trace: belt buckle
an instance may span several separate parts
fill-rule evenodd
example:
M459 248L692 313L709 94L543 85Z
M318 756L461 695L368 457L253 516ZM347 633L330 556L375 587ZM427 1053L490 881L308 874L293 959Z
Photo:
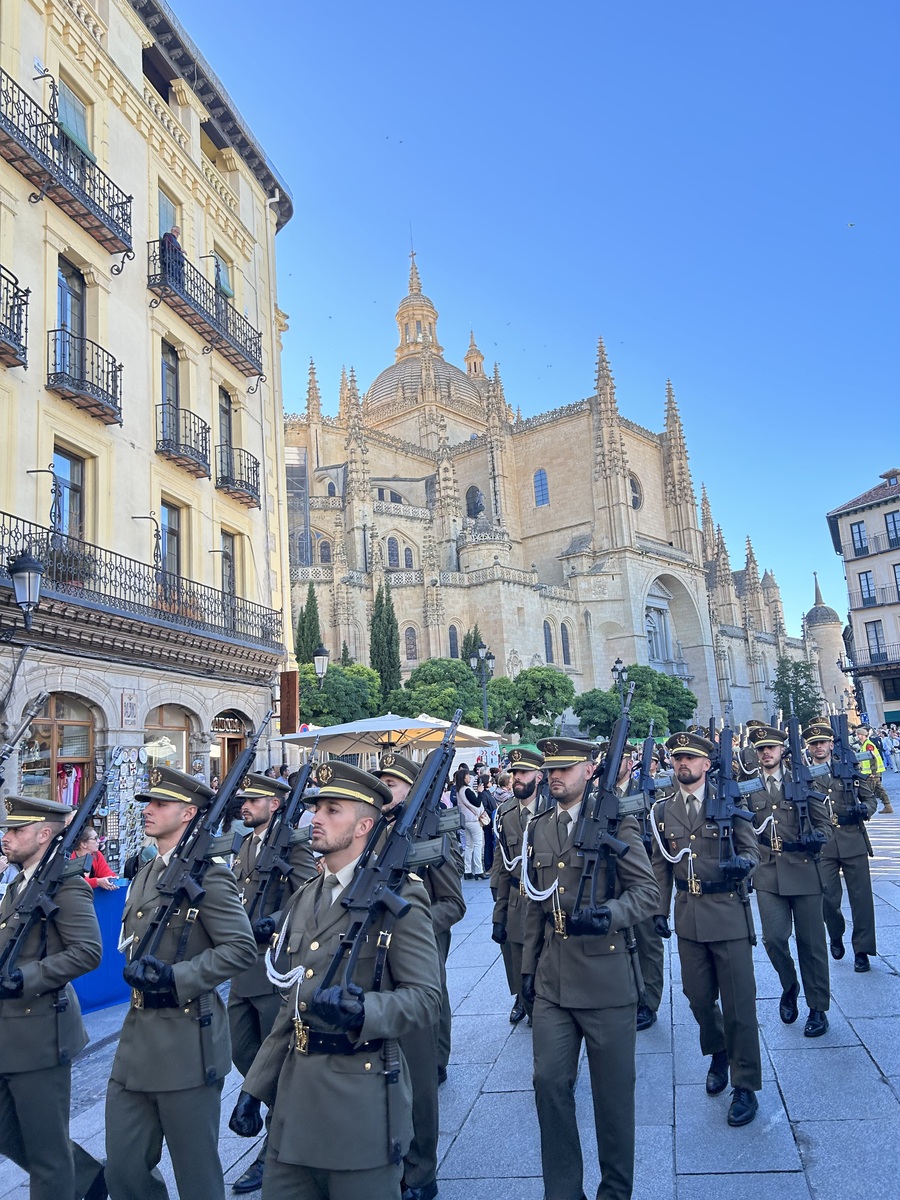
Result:
M778 834L773 832L773 833L770 839L770 849L775 852L782 852L783 843L781 838Z
M555 933L563 937L567 937L566 924L566 913L561 909L555 909L553 913L554 925L554 929Z
M521 896L525 896L527 895L523 879L520 879L519 885L518 889Z
M688 881L688 891L690 895L698 896L702 894L702 888L701 881L695 876L691 876Z
M299 1018L294 1018L293 1022L294 1030L294 1044L293 1049L298 1052L304 1054L308 1054L309 1050L309 1026L305 1025Z
M133 987L131 997L131 1007L136 1010L142 1010L144 1007L144 998L143 993Z

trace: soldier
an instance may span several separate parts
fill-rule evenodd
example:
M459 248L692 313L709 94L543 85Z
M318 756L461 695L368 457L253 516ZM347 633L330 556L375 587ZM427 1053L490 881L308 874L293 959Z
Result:
M882 804L881 813L893 814L893 809L888 795L882 782L882 777L884 770L884 762L881 754L871 735L867 726L860 725L855 727L853 732L857 742L859 750L870 755L870 759L860 764L861 773L869 776L873 791L876 798L876 804L880 800Z
M513 780L513 796L500 807L497 816L498 845L493 866L491 886L496 895L492 918L492 939L500 945L510 992L515 1000L508 1020L514 1025L527 1016L530 1025L532 1018L531 1006L525 1004L521 994L522 952L525 936L525 916L528 904L520 880L522 842L524 829L540 807L538 791L542 778L543 757L539 752L517 746L510 753L509 769Z
M817 854L802 844L799 817L795 803L785 800L783 763L785 734L773 727L761 726L750 729L749 740L756 750L766 791L751 793L750 802L760 846L760 863L754 877L765 949L778 974L783 990L779 1006L780 1020L789 1025L797 1020L800 987L789 943L792 927L796 938L799 967L805 995L810 1011L804 1030L805 1037L821 1037L828 1029L827 1011L830 1006L830 985L822 907L823 882ZM809 809L812 831L825 846L832 825L824 804L811 799Z
M727 875L720 866L720 830L716 821L708 818L707 801L716 794L708 777L714 745L697 734L679 733L667 741L679 786L671 797L657 801L651 810L654 830L653 867L662 897L662 907L655 919L657 933L666 939L671 936L668 921L673 885L675 889L675 922L683 990L699 1027L701 1052L712 1057L705 1085L709 1095L719 1095L728 1085L729 1065L733 1092L726 1122L733 1127L752 1122L758 1110L757 1092L762 1084L752 947L756 939L745 884L760 859L757 840L749 821L732 821L732 846L727 848L730 865Z
M445 862L426 865L421 870L421 877L430 900L432 924L438 949L442 988L441 1019L434 1027L416 1027L400 1038L400 1046L410 1070L412 1089L413 1139L404 1157L402 1200L432 1200L437 1195L438 1089L439 1076L438 1035L444 1012L450 1013L449 996L447 992L445 963L449 948L451 927L465 916L466 907L461 888L463 861L457 842L448 840L451 846L451 858ZM372 773L392 791L392 800L383 805L382 811L391 822L398 814L399 807L408 795L420 768L409 759L394 753L387 753L381 757L379 769Z
M633 1191L635 1124L634 1112L636 1015L638 992L626 943L626 930L659 910L659 891L634 818L626 816L619 824L618 837L628 845L628 853L614 861L614 895L604 895L603 904L585 910L577 924L572 921L572 910L583 868L573 841L586 784L592 775L594 746L586 741L549 737L538 742L555 807L537 816L527 827L527 889L546 893L546 898L528 905L523 956L522 998L534 1005L534 1088L541 1135L542 1172L547 1200L579 1200L583 1195L583 1162L576 1118L574 1092L582 1039L587 1047L601 1178L598 1195L606 1200L628 1200ZM602 862L598 873L605 883L607 872Z
M91 890L82 877L74 875L63 882L53 898L58 911L45 922L38 922L27 936L12 968L0 978L0 1151L30 1175L30 1200L102 1199L106 1197L102 1165L69 1138L71 1061L89 1042L71 980L96 968L102 959L102 943ZM55 802L11 796L6 799L6 817L1 821L3 854L22 869L0 902L0 953L17 929L16 902L50 844L62 831L73 809Z
M217 985L256 964L257 948L230 869L214 862L203 877L204 896L194 906L184 902L165 929L157 953L136 958L140 942L158 907L167 902L155 886L189 823L214 798L212 788L182 772L162 766L152 772L149 789L134 798L144 804L144 831L156 840L159 855L139 871L132 882L124 908L120 946L129 961L123 975L132 988L131 1006L125 1019L108 1084L106 1111L108 1184L114 1200L167 1200L167 1189L157 1168L166 1139L180 1196L194 1200L224 1200L224 1181L218 1150L221 1091L231 1065L228 1019Z
M279 966L287 995L276 1022L247 1077L230 1124L243 1137L260 1132L259 1101L274 1105L263 1192L264 1200L362 1200L398 1200L402 1157L412 1138L410 1075L395 1040L416 1028L433 1026L440 1013L440 970L426 891L416 876L408 876L401 889L411 908L394 925L389 940L368 936L361 948L352 983L342 986L343 966L334 987L319 986L350 923L350 915L340 902L391 791L372 776L342 762L328 762L317 769L318 793L312 827L312 848L322 854L324 873L292 896L279 937ZM352 1137L335 1137L339 1129L352 1130Z
M816 780L816 787L828 794L834 823L833 836L824 849L819 863L824 885L823 909L832 958L841 960L845 953L843 941L846 925L841 909L841 872L847 888L853 925L854 970L859 973L870 971L869 956L876 954L875 915L869 864L870 845L865 823L877 810L877 801L868 775L855 786L855 800L847 795L841 782L829 775L826 780ZM833 747L833 734L827 719L821 719L810 726L803 734L813 763L830 765Z
M262 1043L270 1032L281 1003L280 991L268 979L265 966L265 951L278 924L282 906L297 887L317 874L316 860L308 843L293 842L290 854L292 873L287 881L272 889L263 911L255 901L261 882L255 865L263 840L280 805L287 801L291 788L279 778L250 773L246 778L239 793L242 799L241 821L252 830L244 839L232 865L245 911L253 915L252 926L258 949L256 965L232 979L227 1009L234 1065L245 1077ZM262 1185L266 1145L264 1140L255 1161L232 1185L232 1190L239 1194L258 1190Z

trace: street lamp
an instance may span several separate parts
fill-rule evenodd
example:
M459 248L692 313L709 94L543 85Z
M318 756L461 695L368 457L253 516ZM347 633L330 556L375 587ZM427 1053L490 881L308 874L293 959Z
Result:
M483 728L488 729L487 681L492 677L495 657L482 641L469 657L470 666L481 686L482 694Z
M623 714L625 710L624 695L624 690L628 680L628 674L627 667L622 663L621 659L617 657L611 669L612 674L619 694L621 710Z
M321 691L328 666L329 652L321 642L316 649L313 658L315 671L318 681L318 686Z
M45 567L27 550L23 550L14 559L10 560L7 567L13 586L16 603L23 612L25 630L30 631L32 627L32 612L39 605L42 579Z

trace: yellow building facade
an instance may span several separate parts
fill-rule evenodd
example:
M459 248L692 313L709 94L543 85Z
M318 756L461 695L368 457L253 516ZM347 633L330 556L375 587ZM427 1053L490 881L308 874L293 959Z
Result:
M0 4L0 428L5 460L0 482L0 563L26 549L44 565L43 597L26 640L5 572L0 579L0 626L14 638L0 659L8 729L39 693L51 693L6 783L30 795L77 799L104 768L114 746L129 751L108 814L112 858L132 848L138 833L131 795L147 770L160 761L209 776L223 773L248 732L272 705L273 685L285 661L283 614L289 611L279 344L286 320L276 305L275 235L292 215L291 196L216 76L165 3L23 1Z

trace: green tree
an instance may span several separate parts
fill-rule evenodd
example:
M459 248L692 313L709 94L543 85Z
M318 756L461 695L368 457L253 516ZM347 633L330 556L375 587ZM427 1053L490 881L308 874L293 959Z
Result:
M339 665L344 668L354 665L355 661L351 656L349 652L349 648L346 641L342 641L340 664Z
M306 603L300 611L296 627L295 650L298 663L312 663L317 649L322 640L321 635L319 612L313 584L309 581Z
M665 709L649 700L641 700L637 704L632 703L630 710L631 721L630 730L630 737L643 739L649 736L650 722L653 721L653 728L654 736L660 736L667 731L668 714Z
M783 656L777 660L775 678L772 684L777 707L781 709L785 718L790 715L793 701L793 712L805 726L813 717L821 714L823 707L823 701L810 663L806 661L795 661Z
M352 659L348 665L340 664L347 676L352 679L361 680L366 688L366 716L375 716L381 711L382 691L380 678L375 670L362 664L353 663Z
M477 621L474 626L465 633L460 650L460 658L464 663L468 664L471 657L477 654L478 647L484 639L480 632Z
M616 690L591 689L576 696L572 706L583 733L591 738L608 737L616 720L620 714L621 708L619 698Z
M401 682L399 648L399 632L389 586L380 584L376 594L370 626L370 665L379 675L383 696L387 697L394 690L399 688Z
M514 681L507 676L496 676L488 681L488 698L489 722L491 729L499 732L516 730L525 721L522 716L519 698Z
M299 669L301 722L325 726L363 719L370 715L368 708L369 693L366 680L351 674L337 665L329 665L320 689L313 664L302 664Z
M633 736L647 737L650 718L654 719L654 736L675 732L685 728L697 706L697 699L681 680L643 665L631 664L628 668L628 687L633 681L635 688L630 708ZM621 710L618 688L614 685L607 690L593 689L576 697L573 708L583 731L593 737L608 736Z
M412 671L403 688L392 691L386 699L389 710L399 715L414 717L424 713L439 719L450 720L458 707L463 709L463 723L480 725L482 720L480 688L469 666L458 659L431 659L422 663Z
M553 732L558 719L574 700L574 686L570 678L562 672L549 666L528 668L520 672L514 683L523 720L518 729L519 734L527 733L532 738L546 736Z

